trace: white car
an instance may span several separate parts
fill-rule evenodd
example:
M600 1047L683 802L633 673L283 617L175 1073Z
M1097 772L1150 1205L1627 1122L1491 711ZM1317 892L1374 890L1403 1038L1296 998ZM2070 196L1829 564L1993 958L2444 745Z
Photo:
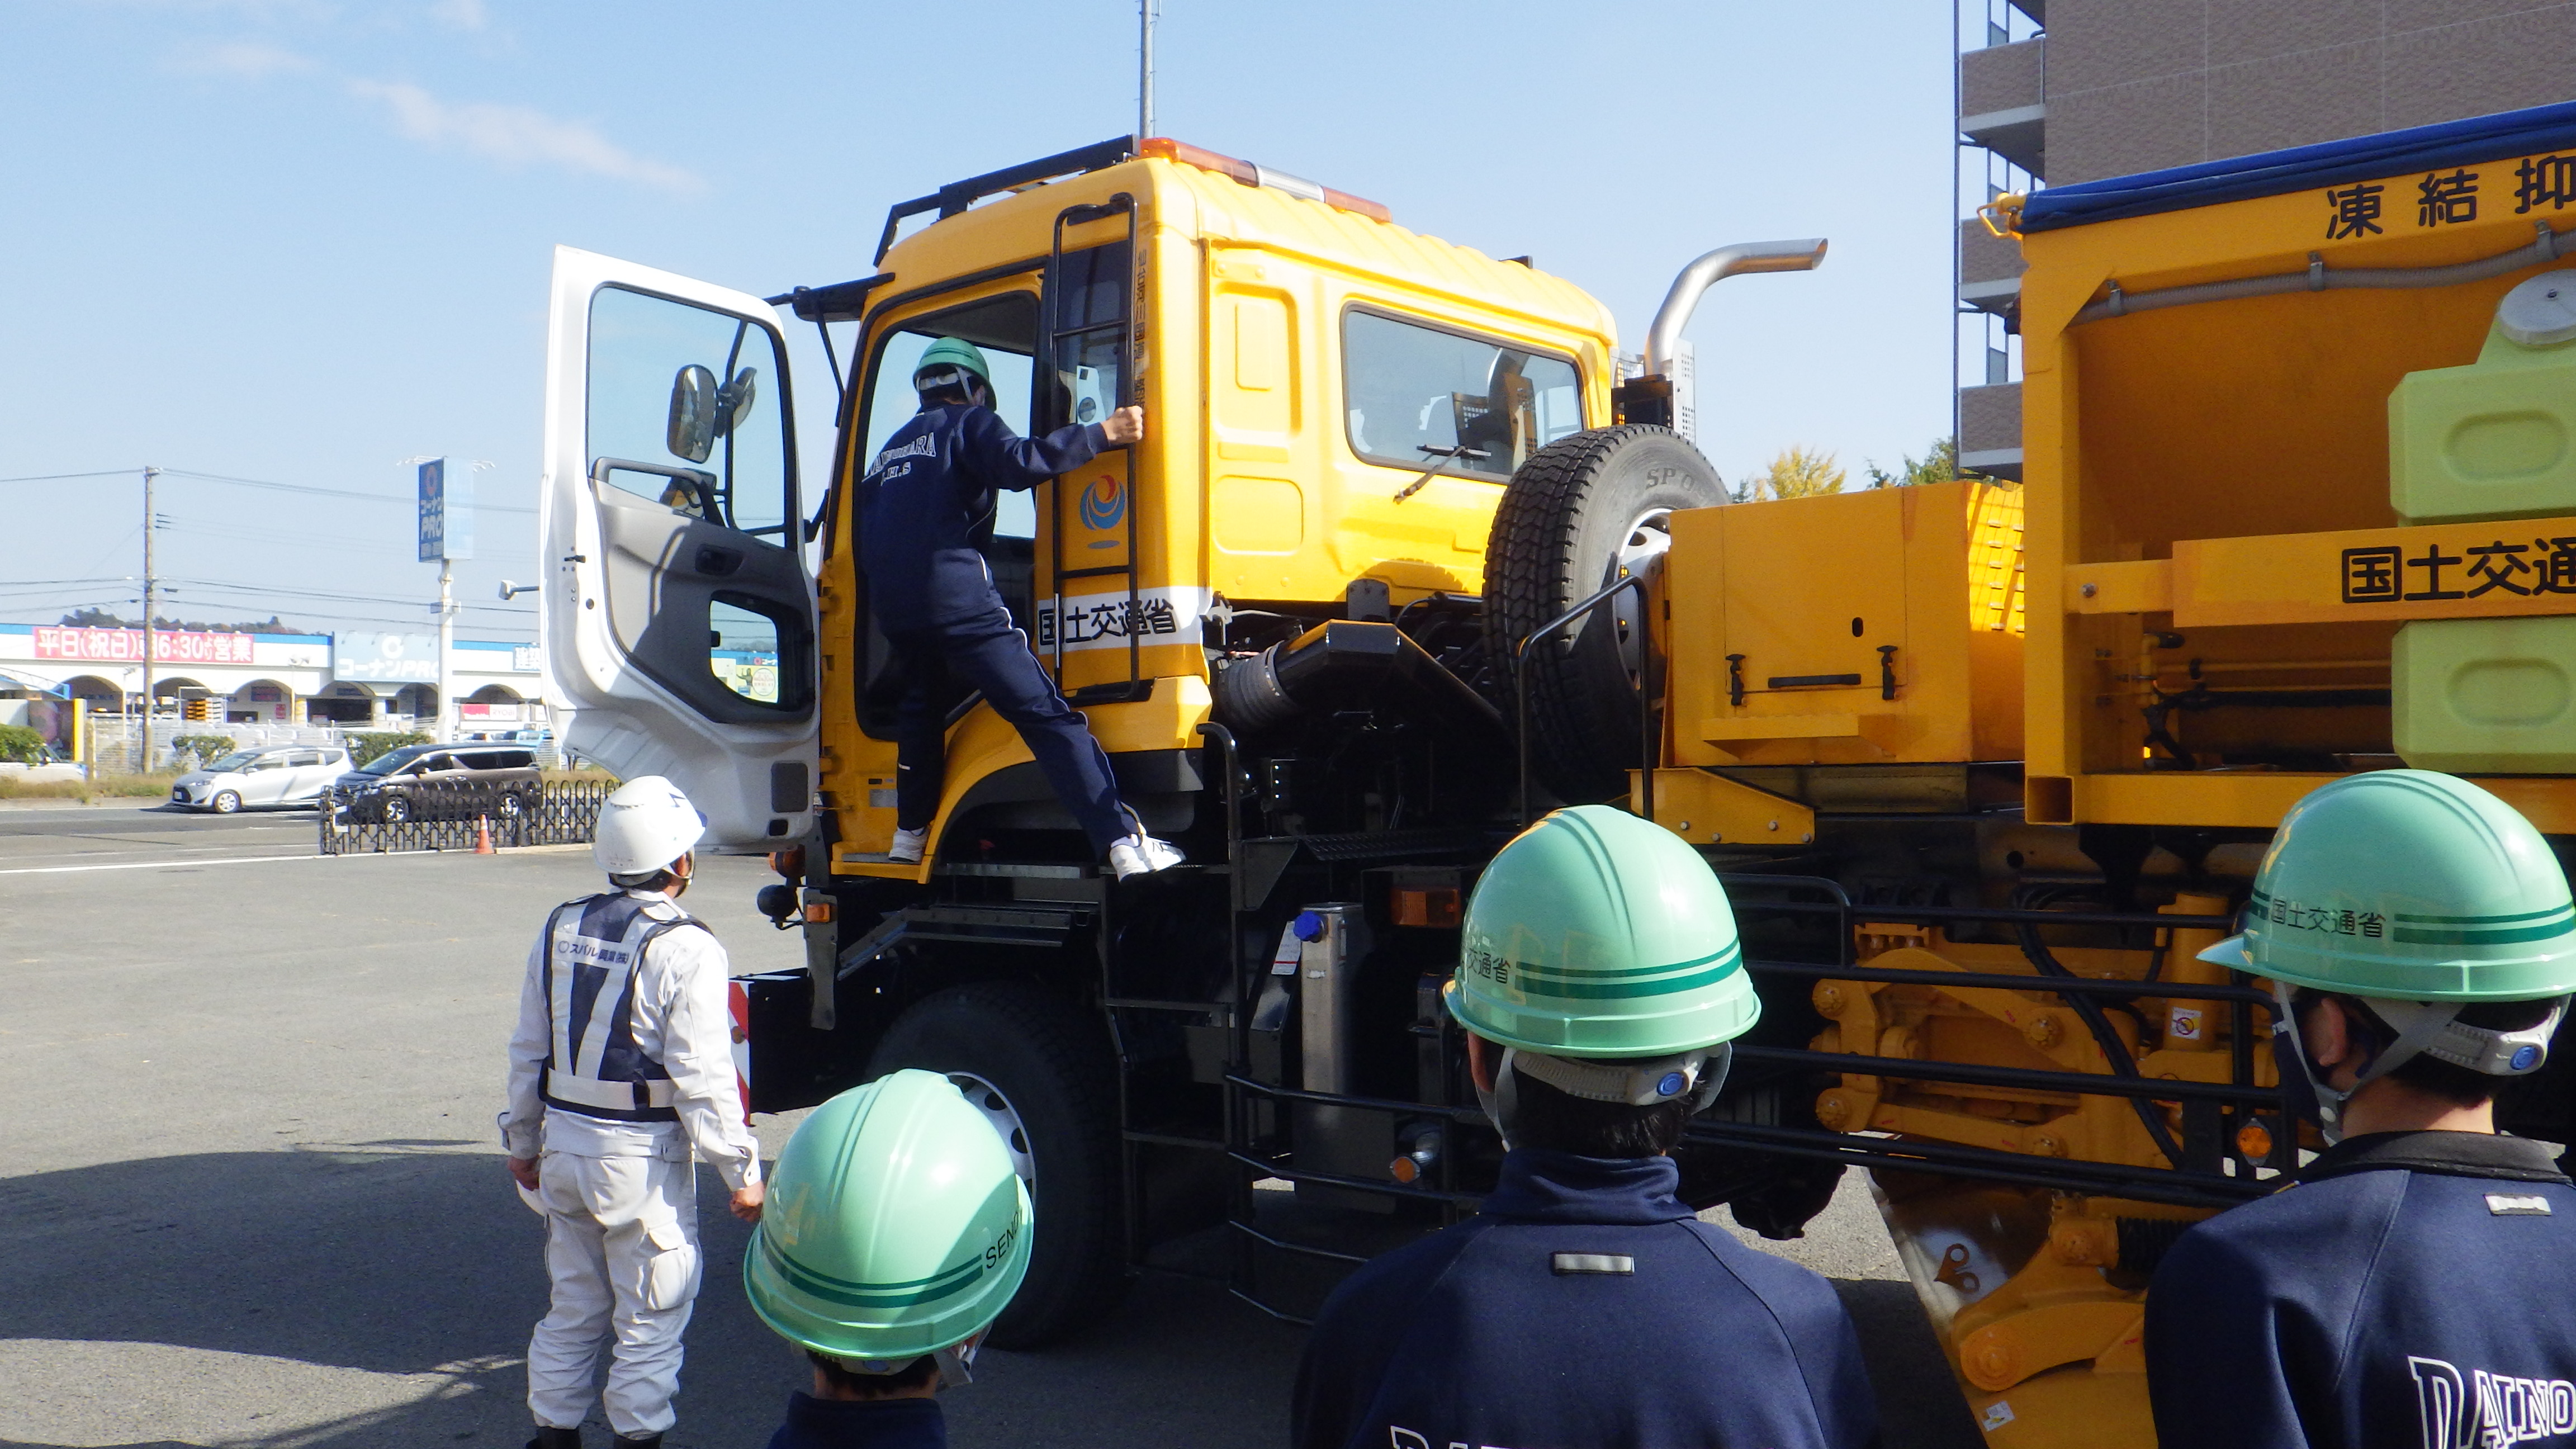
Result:
M314 804L325 789L350 767L350 756L340 747L272 746L240 750L176 780L169 799L173 805L228 815L243 808Z

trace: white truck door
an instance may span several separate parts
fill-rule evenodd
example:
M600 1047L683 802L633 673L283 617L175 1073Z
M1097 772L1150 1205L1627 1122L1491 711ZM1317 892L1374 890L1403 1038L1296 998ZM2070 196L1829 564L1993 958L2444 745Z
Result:
M751 295L569 247L556 248L553 268L540 517L540 618L546 674L565 746L626 779L658 774L677 782L708 819L708 849L762 851L806 833L818 736L815 606L803 559L802 503L785 350L771 307Z

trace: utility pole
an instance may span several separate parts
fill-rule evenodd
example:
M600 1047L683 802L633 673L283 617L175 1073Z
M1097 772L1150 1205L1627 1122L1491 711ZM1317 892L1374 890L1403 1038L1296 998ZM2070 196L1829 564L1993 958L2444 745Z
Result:
M1161 0L1140 0L1140 102L1138 140L1154 135L1154 31Z
M455 607L452 597L452 561L442 558L440 579L437 689L438 705L433 731L434 741L444 744L451 740L450 721L456 717L452 699L452 660Z
M153 741L152 730L155 678L155 631L156 585L154 539L157 515L154 508L155 482L160 471L157 467L147 465L143 470L144 531L143 548L143 627L144 637L143 670L143 704L141 730L141 756L137 763L138 773L146 773L151 769Z

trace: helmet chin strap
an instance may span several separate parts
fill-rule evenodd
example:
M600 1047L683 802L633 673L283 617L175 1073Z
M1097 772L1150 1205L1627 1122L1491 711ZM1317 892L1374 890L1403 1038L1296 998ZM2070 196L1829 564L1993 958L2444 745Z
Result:
M2328 1070L2320 1066L2305 1043L2289 987L2274 982L2274 994L2280 1008L2276 1029L2285 1034L2301 1072L2306 1078L2324 1139L2330 1144L2341 1142L2346 1134L2345 1110L2351 1098L2363 1087L2380 1078L2418 1054L2460 1008L2457 1003L2430 1004L2449 1008L2423 1012L2397 1040L2375 1054L2358 1072L2353 1087L2339 1090L2328 1082Z
M2567 1007L2563 999L2538 1026L2505 1032L2462 1024L2455 1019L2466 1003L2451 1001L2422 1002L2369 998L2370 1012L2398 1030L2398 1036L2359 1070L2352 1089L2334 1089L2303 1040L2290 988L2275 981L2272 988L2279 1007L2274 1030L2290 1050L2280 1054L2294 1059L2309 1088L2310 1100L2326 1141L2336 1144L2346 1136L2345 1109L2355 1093L2418 1056L2427 1054L2493 1076L2528 1075L2546 1062L2548 1043Z

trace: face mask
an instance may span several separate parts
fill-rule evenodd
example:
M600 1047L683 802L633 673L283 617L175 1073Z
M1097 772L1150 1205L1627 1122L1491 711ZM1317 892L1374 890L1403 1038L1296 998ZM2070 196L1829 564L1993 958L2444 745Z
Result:
M1514 1068L1515 1049L1506 1047L1494 1073L1495 1086L1489 1089L1479 1084L1475 1089L1479 1105L1496 1129L1506 1151L1513 1150L1513 1125L1517 1111L1516 1074Z
M2339 1114L2326 1107L2319 1097L2317 1080L2306 1060L2300 1040L2285 1017L2274 1024L2271 1044L2287 1112L2293 1119L2316 1122L2324 1129L2330 1142L2339 1138L2336 1120Z
M961 1387L972 1382L971 1365L978 1352L983 1333L979 1333L962 1342L938 1351L933 1355L939 1367L942 1387L948 1389Z

